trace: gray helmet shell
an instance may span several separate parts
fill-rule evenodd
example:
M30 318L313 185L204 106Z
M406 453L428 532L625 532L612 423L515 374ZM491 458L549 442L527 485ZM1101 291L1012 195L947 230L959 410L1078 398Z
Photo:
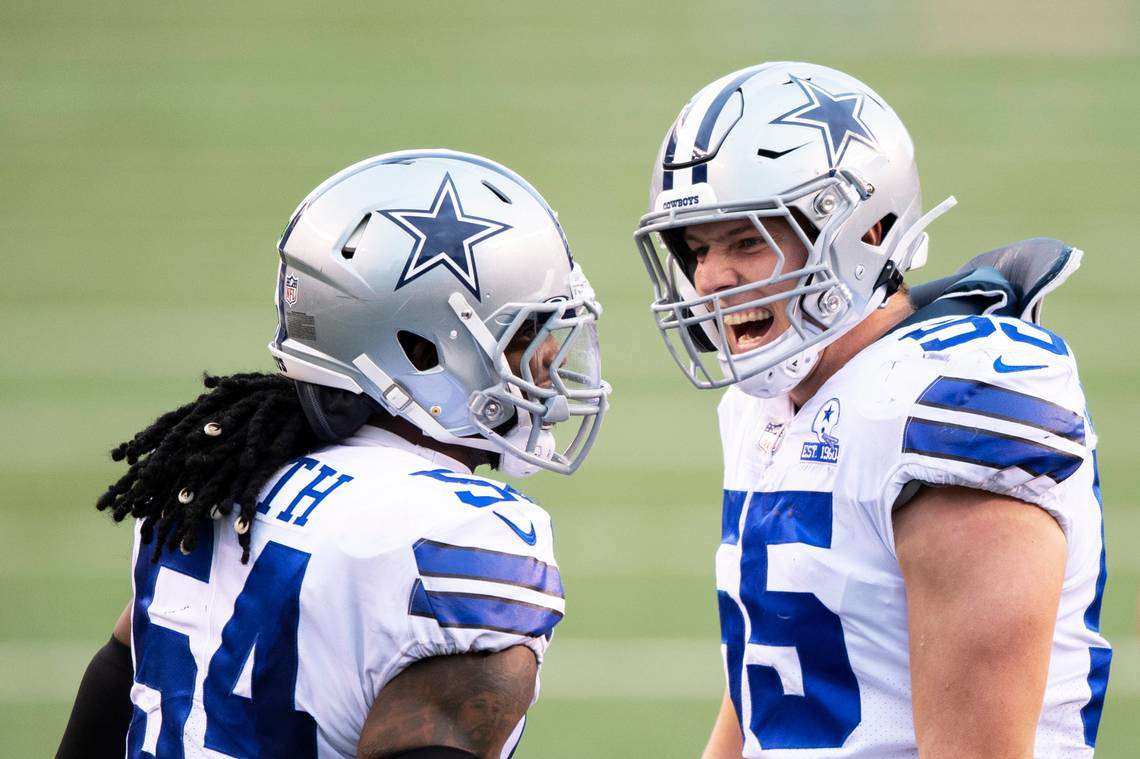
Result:
M710 388L739 383L744 391L767 397L787 392L809 373L819 351L867 316L900 280L890 274L916 268L925 261L927 239L922 230L938 214L922 216L920 186L913 143L902 121L878 94L854 77L820 65L776 61L733 72L703 87L684 107L662 143L651 174L649 212L634 235L655 287L654 314L679 365L697 387ZM773 246L761 220L774 217L786 219L810 251L804 267L796 272L784 267L785 254L775 246L781 262L772 278L711 297L700 297L677 255L660 236L661 231L734 218L751 218ZM785 307L791 327L785 334L747 353L734 355L723 346L724 315L757 307ZM795 278L797 286L777 299L759 297L763 287ZM863 235L880 220L888 231L877 245L862 241ZM757 297L746 303L726 304L748 290ZM702 354L715 353L720 371L709 367ZM814 226L811 236L796 217Z
M559 390L527 386L508 366L503 351L523 320L558 310L588 333L601 310L573 258L555 214L531 185L507 168L479 156L439 149L396 152L373 157L340 171L313 190L296 209L278 245L281 257L276 298L280 326L270 348L284 374L298 380L368 394L391 413L404 416L437 440L493 450L510 450L494 430L518 415L522 404L533 410ZM575 386L594 427L605 409L608 389L594 370L587 387ZM406 349L409 339L432 344L437 360L432 366L418 368ZM539 455L548 469L569 470L581 461L561 460L555 452L553 459ZM536 412L535 429L557 421ZM518 454L536 456L524 445Z

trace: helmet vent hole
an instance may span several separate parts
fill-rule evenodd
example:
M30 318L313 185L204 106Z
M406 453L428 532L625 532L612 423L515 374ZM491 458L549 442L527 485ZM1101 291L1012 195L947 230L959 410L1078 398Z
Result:
M371 218L371 212L363 217L345 243L341 250L342 257L346 260L352 260L360 241Z
M438 353L433 342L415 333L401 329L397 334L397 339L410 363L419 371L427 371L439 365Z
M512 202L506 194L486 180L482 180L482 184L488 189L502 202L508 204L512 204Z

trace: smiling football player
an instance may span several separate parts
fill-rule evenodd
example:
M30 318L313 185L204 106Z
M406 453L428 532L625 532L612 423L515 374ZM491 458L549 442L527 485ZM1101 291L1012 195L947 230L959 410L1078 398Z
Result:
M1042 299L1077 269L1080 251L1040 237L974 257L953 276L908 290L902 277L927 259L927 225L954 203L951 198L924 214L912 142L898 115L873 90L846 74L817 65L781 62L752 67L715 80L692 97L666 135L653 169L649 211L634 235L654 288L653 314L679 367L698 388L726 388L719 414L725 461L722 532L716 574L727 688L705 757L1008 757L1092 755L1112 651L1098 630L1105 566L1095 439L1070 346L1039 324Z

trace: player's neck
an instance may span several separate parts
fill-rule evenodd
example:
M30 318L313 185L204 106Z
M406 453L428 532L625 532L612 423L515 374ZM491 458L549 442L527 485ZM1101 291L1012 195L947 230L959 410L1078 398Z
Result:
M820 355L816 368L811 375L790 392L790 397L797 410L809 401L823 384L857 354L869 345L877 340L914 311L907 295L900 292L891 297L884 307L876 310L859 324L826 348Z
M479 466L492 463L490 452L463 446L442 443L424 434L420 429L401 417L375 415L369 419L369 423L395 434L417 446L435 451L458 461L473 471Z

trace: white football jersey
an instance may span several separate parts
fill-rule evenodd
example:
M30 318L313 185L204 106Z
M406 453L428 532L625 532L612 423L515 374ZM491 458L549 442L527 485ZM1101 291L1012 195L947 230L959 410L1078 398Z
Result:
M427 657L528 646L541 663L553 629L564 613L562 584L553 553L549 515L511 486L473 475L458 462L374 427L364 427L352 439L293 461L268 480L260 495L249 563L243 564L232 517L203 525L198 547L189 554L165 551L157 563L151 561L153 546L135 541L133 624L134 714L128 736L128 757L355 757L363 725L376 696L389 681L413 662ZM524 727L520 721L502 756L512 753Z
M1072 353L1059 337L1036 325L1006 317L954 316L907 324L870 345L832 376L797 414L786 397L763 400L730 388L718 408L726 463L721 544L715 559L727 687L742 725L745 757L917 757L910 689L906 598L892 530L892 510L923 484L963 486L1003 494L1044 508L1057 519L1067 539L1067 562L1035 752L1036 757L1091 756L1107 682L1111 648L1098 631L1105 572L1102 519L1093 434Z

